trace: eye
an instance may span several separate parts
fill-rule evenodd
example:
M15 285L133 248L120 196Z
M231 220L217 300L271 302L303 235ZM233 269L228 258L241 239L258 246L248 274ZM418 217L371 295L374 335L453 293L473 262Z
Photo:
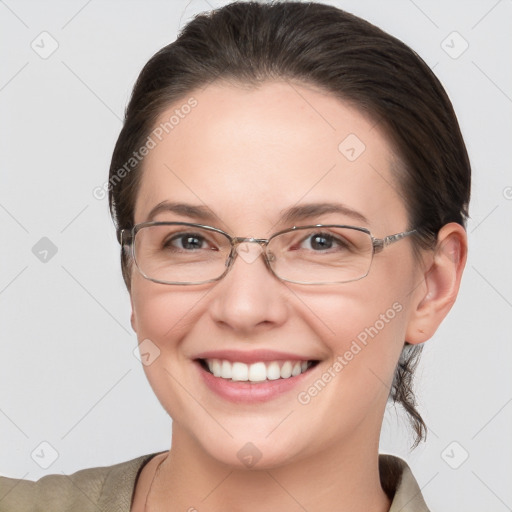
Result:
M300 248L316 251L326 251L334 249L342 249L347 247L347 242L340 238L328 233L312 233L306 238L302 241Z
M195 233L179 233L166 240L164 244L164 248L176 248L181 250L190 251L204 249L215 249L208 242L204 237L199 234Z

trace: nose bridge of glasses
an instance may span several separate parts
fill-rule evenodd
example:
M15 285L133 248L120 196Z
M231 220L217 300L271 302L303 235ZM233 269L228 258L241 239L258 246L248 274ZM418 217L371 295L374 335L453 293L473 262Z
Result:
M237 237L232 240L233 249L235 250L237 255L245 262L250 264L254 262L263 252L268 240L262 239L249 238Z

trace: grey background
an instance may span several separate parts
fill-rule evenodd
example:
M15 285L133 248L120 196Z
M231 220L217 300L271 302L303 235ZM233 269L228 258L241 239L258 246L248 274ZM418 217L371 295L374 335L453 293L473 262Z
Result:
M224 1L24 1L0 0L0 145L1 149L0 242L0 472L4 475L35 480L48 473L69 473L88 466L107 465L170 447L170 422L148 385L139 362L133 353L137 340L129 325L129 300L118 266L118 248L105 199L94 198L93 189L106 183L109 161L129 92L140 69L153 53L174 39L178 30L193 14L228 3ZM432 511L512 511L512 347L510 329L512 306L511 266L512 174L510 168L512 124L512 2L508 0L453 1L437 0L355 1L327 1L367 19L406 42L422 56L443 82L457 111L475 172L469 229L470 254L458 302L434 338L427 343L419 373L417 391L422 415L431 429L426 443L409 454L410 437L400 412L390 408L385 415L380 451L399 455L409 462ZM41 32L48 31L59 47L44 60L31 46L48 53L53 42Z

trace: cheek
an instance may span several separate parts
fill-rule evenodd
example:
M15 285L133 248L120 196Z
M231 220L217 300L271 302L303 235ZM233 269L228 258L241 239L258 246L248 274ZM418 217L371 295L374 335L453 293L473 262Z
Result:
M174 419L181 419L184 413L190 408L187 404L188 395L184 393L179 383L183 383L187 377L191 363L186 357L183 351L183 341L193 328L198 316L205 312L201 309L204 303L205 290L189 290L179 289L171 290L167 285L161 285L135 277L132 283L132 305L138 340L140 344L144 372L155 394L166 411ZM144 352L149 353L149 360L144 359Z
M338 382L331 388L343 387L343 396L351 396L355 399L365 394L387 393L386 387L391 385L395 367L404 343L408 314L408 291L411 285L399 281L397 275L394 283L388 278L384 280L375 272L363 280L341 286L327 294L300 294L301 302L306 305L301 313L314 333L319 334L329 353L329 375L325 374L322 378L325 383L333 381Z
M331 350L339 354L349 349L352 341L356 340L363 346L376 337L392 340L403 335L406 324L406 294L388 286L376 287L371 283L366 283L362 280L357 282L341 285L328 293L323 293L316 295L309 293L297 293L300 299L301 308L297 307L298 315L306 319L313 332L318 333Z
M323 364L323 371L313 375L297 390L295 415L298 425L305 421L310 427L310 433L322 431L322 441L311 439L311 443L319 442L326 448L341 437L351 435L368 419L372 425L379 425L392 383L395 367L402 347L406 311L401 301L391 293L378 295L366 294L363 288L354 286L337 293L315 297L300 297L316 315L309 313L308 323L312 331L322 336L322 343L328 349L329 357Z
M156 355L150 364L144 364L144 370L149 381L159 399L169 403L162 403L169 413L175 397L179 395L179 389L175 387L174 376L181 382L191 363L187 358L184 349L184 341L197 323L198 317L204 314L205 296L208 290L171 289L166 285L160 285L146 280L142 281L136 278L132 285L132 304L137 333L138 342L143 344L140 349L149 348L151 353Z
M170 289L170 286L153 283L142 278L135 277L132 282L131 298L136 331L139 342L144 339L149 338L162 349L179 340L191 326L201 307L201 302L207 292L196 287L194 291L181 288Z
M356 421L360 415L356 411L351 421L346 416L346 411L357 409L362 415L373 408L376 403L384 404L387 398L398 359L403 346L407 320L407 310L403 297L390 291L377 294L370 292L366 293L363 287L357 288L354 282L354 287L345 289L344 293L325 295L314 300L310 297L301 297L315 315L309 312L308 323L314 333L321 334L323 344L328 348L329 356L324 365L324 372L309 380L301 390L303 394L297 397L300 404L309 405L306 409L310 412L315 410L317 419L329 414L339 422Z

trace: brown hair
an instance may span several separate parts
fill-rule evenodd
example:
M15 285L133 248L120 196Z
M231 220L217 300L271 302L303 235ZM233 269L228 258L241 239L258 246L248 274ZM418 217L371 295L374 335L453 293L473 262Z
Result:
M416 248L433 248L440 228L446 223L455 222L465 226L470 193L470 165L465 146L451 102L439 81L421 58L405 44L366 21L332 6L322 4L285 1L268 3L236 2L197 16L182 29L176 41L157 52L144 67L137 80L125 114L124 124L114 150L110 168L109 187L109 204L118 235L121 229L133 227L135 201L141 175L141 164L137 162L118 179L135 151L143 146L162 112L198 88L216 80L224 80L243 86L256 86L266 80L285 79L313 85L354 106L362 113L374 119L388 137L398 158L394 168L408 212L410 225L419 230L414 239ZM403 406L416 433L414 448L426 437L426 425L417 411L412 385L413 375L423 346L405 343L395 374L389 398ZM130 266L126 255L122 251L121 258L124 280L130 288Z

